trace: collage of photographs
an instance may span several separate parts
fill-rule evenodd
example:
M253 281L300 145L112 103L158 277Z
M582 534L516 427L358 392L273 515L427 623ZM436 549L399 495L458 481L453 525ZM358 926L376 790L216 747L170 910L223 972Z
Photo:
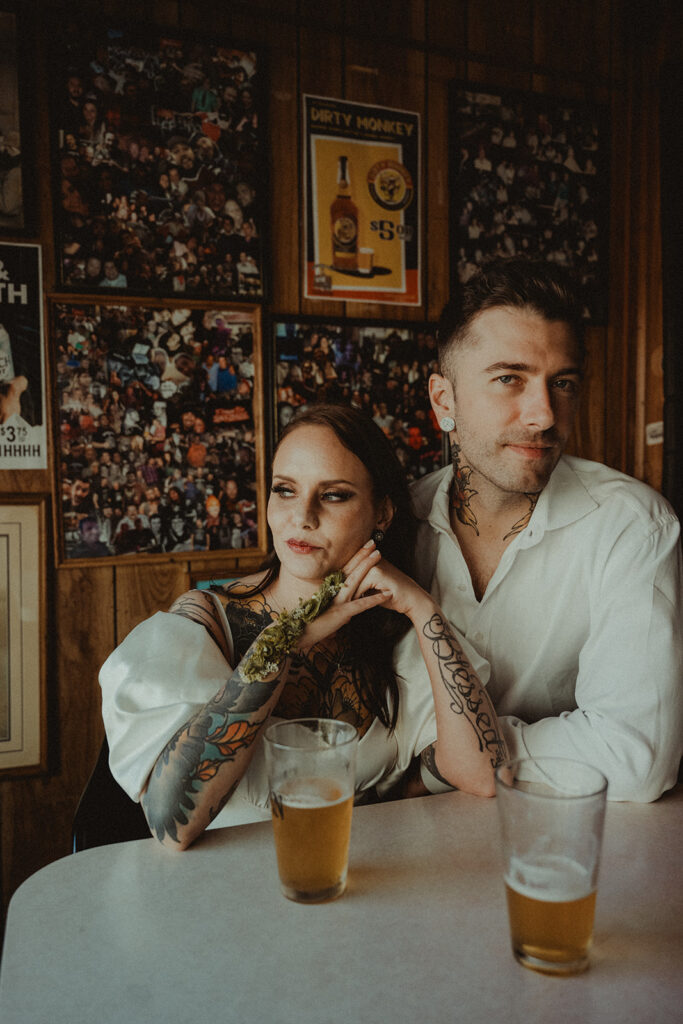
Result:
M276 435L287 424L296 412L318 401L342 402L364 411L377 423L391 441L408 478L414 481L444 465L444 441L428 399L427 380L438 367L434 326L385 325L376 323L333 323L303 322L292 319L274 323L275 353Z
M605 264L601 257L605 228L601 221L603 179L601 169L607 142L599 111L588 106L531 94L509 94L458 84L451 91L451 176L455 195L452 224L456 257L453 268L460 282L468 280L486 258L526 254L572 268L578 273L586 300L585 319L594 324L605 323Z
M303 198L307 237L302 295L316 257L309 244L340 246L324 237L333 199L343 214L347 251L329 258L345 269L345 318L270 312L268 296L267 152L263 55L244 41L201 38L132 24L78 24L67 19L54 33L55 90L50 109L57 290L49 299L47 323L56 429L57 541L59 562L240 550L266 551L265 488L268 458L282 429L296 412L318 401L346 402L368 413L390 439L411 482L446 464L450 455L429 403L427 381L438 365L434 324L392 319L392 305L410 304L420 292L420 114L323 97L304 96ZM453 83L450 94L451 209L455 273L463 282L487 255L531 252L580 267L589 294L600 294L604 233L594 211L604 175L600 155L605 142L597 115L578 106L517 93L505 95ZM48 467L46 373L36 355L43 332L39 246L0 242L0 294L0 468ZM5 104L0 113L0 173L6 198L13 187L21 210L21 80L16 53L4 57ZM378 204L377 176L386 173L411 184L403 202ZM386 318L355 317L353 303L369 298L386 309ZM368 167L369 176L344 174L336 201L329 181L350 164ZM375 257L371 275L360 261L370 243ZM585 315L597 323L603 314L596 299ZM381 264L394 269L376 279Z
M60 432L60 471L65 552L67 559L133 554L246 548L257 545L256 436L253 412L255 313L158 307L56 303L52 327L55 339Z
M260 211L264 157L259 134L259 75L255 53L153 33L147 40L138 32L113 29L70 33L67 28L58 58L61 74L55 114L59 152L59 195L57 215L61 283L71 290L126 289L132 293L196 297L259 299L263 293L262 217Z

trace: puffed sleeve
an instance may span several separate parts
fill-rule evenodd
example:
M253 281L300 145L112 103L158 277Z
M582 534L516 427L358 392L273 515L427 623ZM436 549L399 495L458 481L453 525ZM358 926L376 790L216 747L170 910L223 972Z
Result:
M110 751L110 767L115 778L132 799L138 800L158 756L177 730L223 686L231 671L231 667L214 641L202 625L174 613L159 612L137 626L111 654L100 670L99 680L102 692L102 713ZM223 625L231 642L229 627L223 614Z

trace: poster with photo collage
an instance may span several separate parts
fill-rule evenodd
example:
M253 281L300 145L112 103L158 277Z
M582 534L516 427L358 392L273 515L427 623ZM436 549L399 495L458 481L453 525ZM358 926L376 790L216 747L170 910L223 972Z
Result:
M54 29L52 122L55 152L55 217L58 282L66 290L80 293L92 291L227 300L260 300L264 293L264 167L266 160L262 139L262 71L258 54L227 39L195 40L188 33L130 24L110 24L105 17L86 24L67 15Z
M311 320L280 317L273 322L274 366L273 421L275 443L280 432L297 411L317 402L343 402L363 410L378 424L392 442L409 480L416 480L446 464L447 456L443 438L430 405L427 386L429 376L438 366L434 325L392 324L382 322Z
M64 559L105 558L261 548L265 529L258 514L263 500L263 449L260 378L260 311L254 307L211 308L142 304L93 303L86 300L53 303L51 311L58 409L60 493L58 539Z
M451 87L449 135L452 255L451 266L454 282L465 283L488 258L527 255L566 267L575 273L585 296L584 315L587 324L604 325L607 319L607 231L609 152L604 111L594 104L535 93L509 92L479 84L453 83Z

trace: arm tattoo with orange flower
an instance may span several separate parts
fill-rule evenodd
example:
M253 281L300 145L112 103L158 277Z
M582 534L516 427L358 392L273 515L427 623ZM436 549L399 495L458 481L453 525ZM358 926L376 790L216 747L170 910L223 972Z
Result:
M438 614L434 614L424 626L423 633L430 642L438 663L441 679L450 699L450 707L454 714L463 716L473 730L480 750L490 753L491 764L495 766L505 760L507 753L505 741L498 729L496 715L487 692L473 672L459 644L444 619ZM427 762L426 767L432 770Z
M178 826L187 824L202 786L214 778L223 764L234 761L239 752L252 746L269 713L260 713L279 684L280 671L271 680L246 683L237 669L222 689L175 734L161 753L151 774L142 801L150 828L161 841L167 835L178 843ZM211 820L219 813L237 786L235 782L209 811Z

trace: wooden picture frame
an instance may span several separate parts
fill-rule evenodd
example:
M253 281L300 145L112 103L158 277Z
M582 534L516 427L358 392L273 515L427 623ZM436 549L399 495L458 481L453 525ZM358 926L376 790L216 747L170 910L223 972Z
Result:
M0 498L0 776L35 774L47 769L46 680L46 638L47 634L46 557L47 495L11 494Z
M124 302L84 296L50 302L56 405L54 420L59 435L56 492L62 496L55 517L58 558L65 565L79 564L85 559L128 561L137 559L192 560L215 557L218 551L258 555L266 549L264 429L260 306L232 304L169 303L129 299Z
M273 350L272 413L272 443L276 445L280 430L298 409L319 401L346 402L366 409L392 441L409 480L416 480L448 463L447 444L431 409L427 386L428 376L438 368L435 329L433 324L398 321L375 321L274 315L271 329Z
M35 184L32 133L28 130L33 105L30 85L27 72L32 65L31 44L27 37L28 23L26 5L16 0L0 0L0 237L18 237L34 234Z
M199 39L180 29L170 30L143 24L115 24L104 19L84 24L65 12L64 21L55 27L52 64L55 87L52 112L55 177L54 209L58 288L75 293L95 292L225 301L259 301L264 297L266 156L263 127L264 95L260 54L245 45L236 49L231 40Z
M559 263L575 270L585 297L585 320L595 326L607 324L608 274L607 268L609 151L605 113L601 107L585 102L536 93L505 90L476 83L452 82L449 91L449 149L451 261L452 285L466 281L487 257L526 254Z

